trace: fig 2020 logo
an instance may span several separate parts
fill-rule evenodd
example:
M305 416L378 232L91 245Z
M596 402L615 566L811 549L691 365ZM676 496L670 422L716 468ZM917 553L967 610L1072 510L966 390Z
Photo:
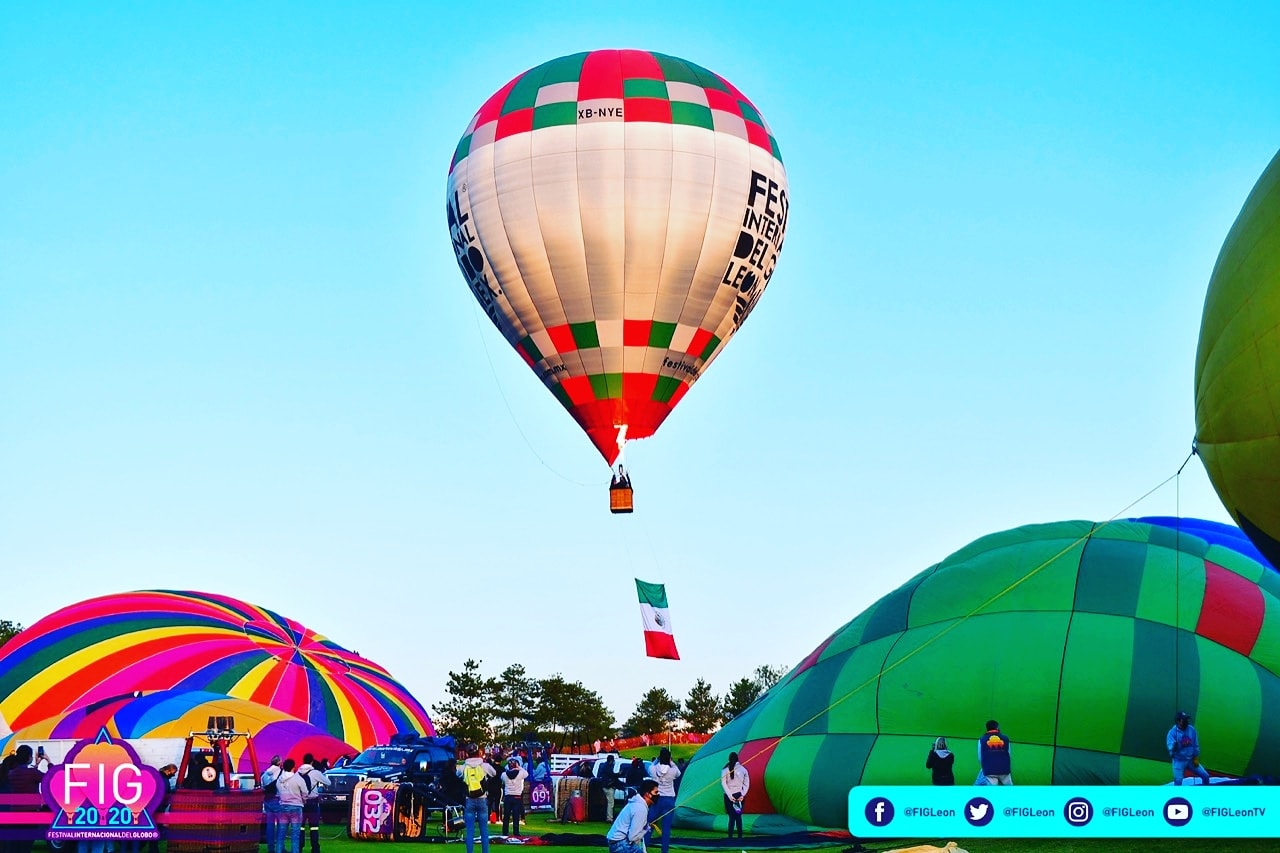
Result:
M62 763L51 768L42 780L41 791L44 801L55 814L47 838L55 840L117 839L130 840L146 840L159 838L153 814L162 801L167 782L158 770L142 763L132 746L124 741L114 741L104 727L96 738L82 740L73 746Z

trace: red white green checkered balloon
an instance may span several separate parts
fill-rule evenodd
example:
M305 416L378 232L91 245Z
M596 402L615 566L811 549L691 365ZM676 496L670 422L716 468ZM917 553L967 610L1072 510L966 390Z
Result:
M600 50L553 59L516 77L485 102L465 130L450 167L446 198L449 227L459 267L486 314L581 426L610 464L620 452L619 431L629 440L651 436L753 310L772 275L784 240L789 204L786 176L775 138L758 110L738 89L715 73L678 58L639 50Z

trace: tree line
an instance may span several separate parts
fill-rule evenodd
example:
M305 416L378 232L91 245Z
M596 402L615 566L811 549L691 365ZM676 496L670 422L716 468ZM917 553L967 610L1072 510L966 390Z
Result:
M723 696L716 695L707 680L699 678L683 701L672 696L664 687L653 687L645 693L630 716L619 726L599 695L577 681L569 682L559 673L543 679L531 677L522 664L510 664L496 678L482 676L480 660L466 659L460 672L449 671L444 701L431 705L433 721L440 733L453 735L460 741L481 742L534 740L551 743L560 751L600 739L682 732L710 733L743 712L786 673L784 668L767 665L757 666L751 675L733 682Z

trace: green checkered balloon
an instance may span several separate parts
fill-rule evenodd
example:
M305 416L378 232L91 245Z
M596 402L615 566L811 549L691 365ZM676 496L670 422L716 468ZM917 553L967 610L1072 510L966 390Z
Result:
M831 635L757 702L719 731L694 757L681 784L677 816L681 824L723 829L726 823L719 779L729 751L737 751L751 778L744 819L749 831L782 832L811 827L847 829L847 794L857 784L928 785L927 756L936 736L944 736L955 755L956 784L972 784L978 772L977 742L989 718L1011 739L1014 784L1055 785L1165 784L1173 780L1165 740L1178 710L1191 712L1200 733L1204 765L1214 774L1241 776L1280 773L1280 575L1227 545L1210 543L1180 527L1136 522L1095 523L1076 521L1023 527L982 538L919 574Z

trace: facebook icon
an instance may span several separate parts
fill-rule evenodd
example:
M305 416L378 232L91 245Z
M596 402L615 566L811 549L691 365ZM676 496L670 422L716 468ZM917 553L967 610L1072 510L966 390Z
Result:
M890 801L882 797L878 797L868 801L864 811L867 822L872 825L880 827L889 825L894 816L894 807Z

